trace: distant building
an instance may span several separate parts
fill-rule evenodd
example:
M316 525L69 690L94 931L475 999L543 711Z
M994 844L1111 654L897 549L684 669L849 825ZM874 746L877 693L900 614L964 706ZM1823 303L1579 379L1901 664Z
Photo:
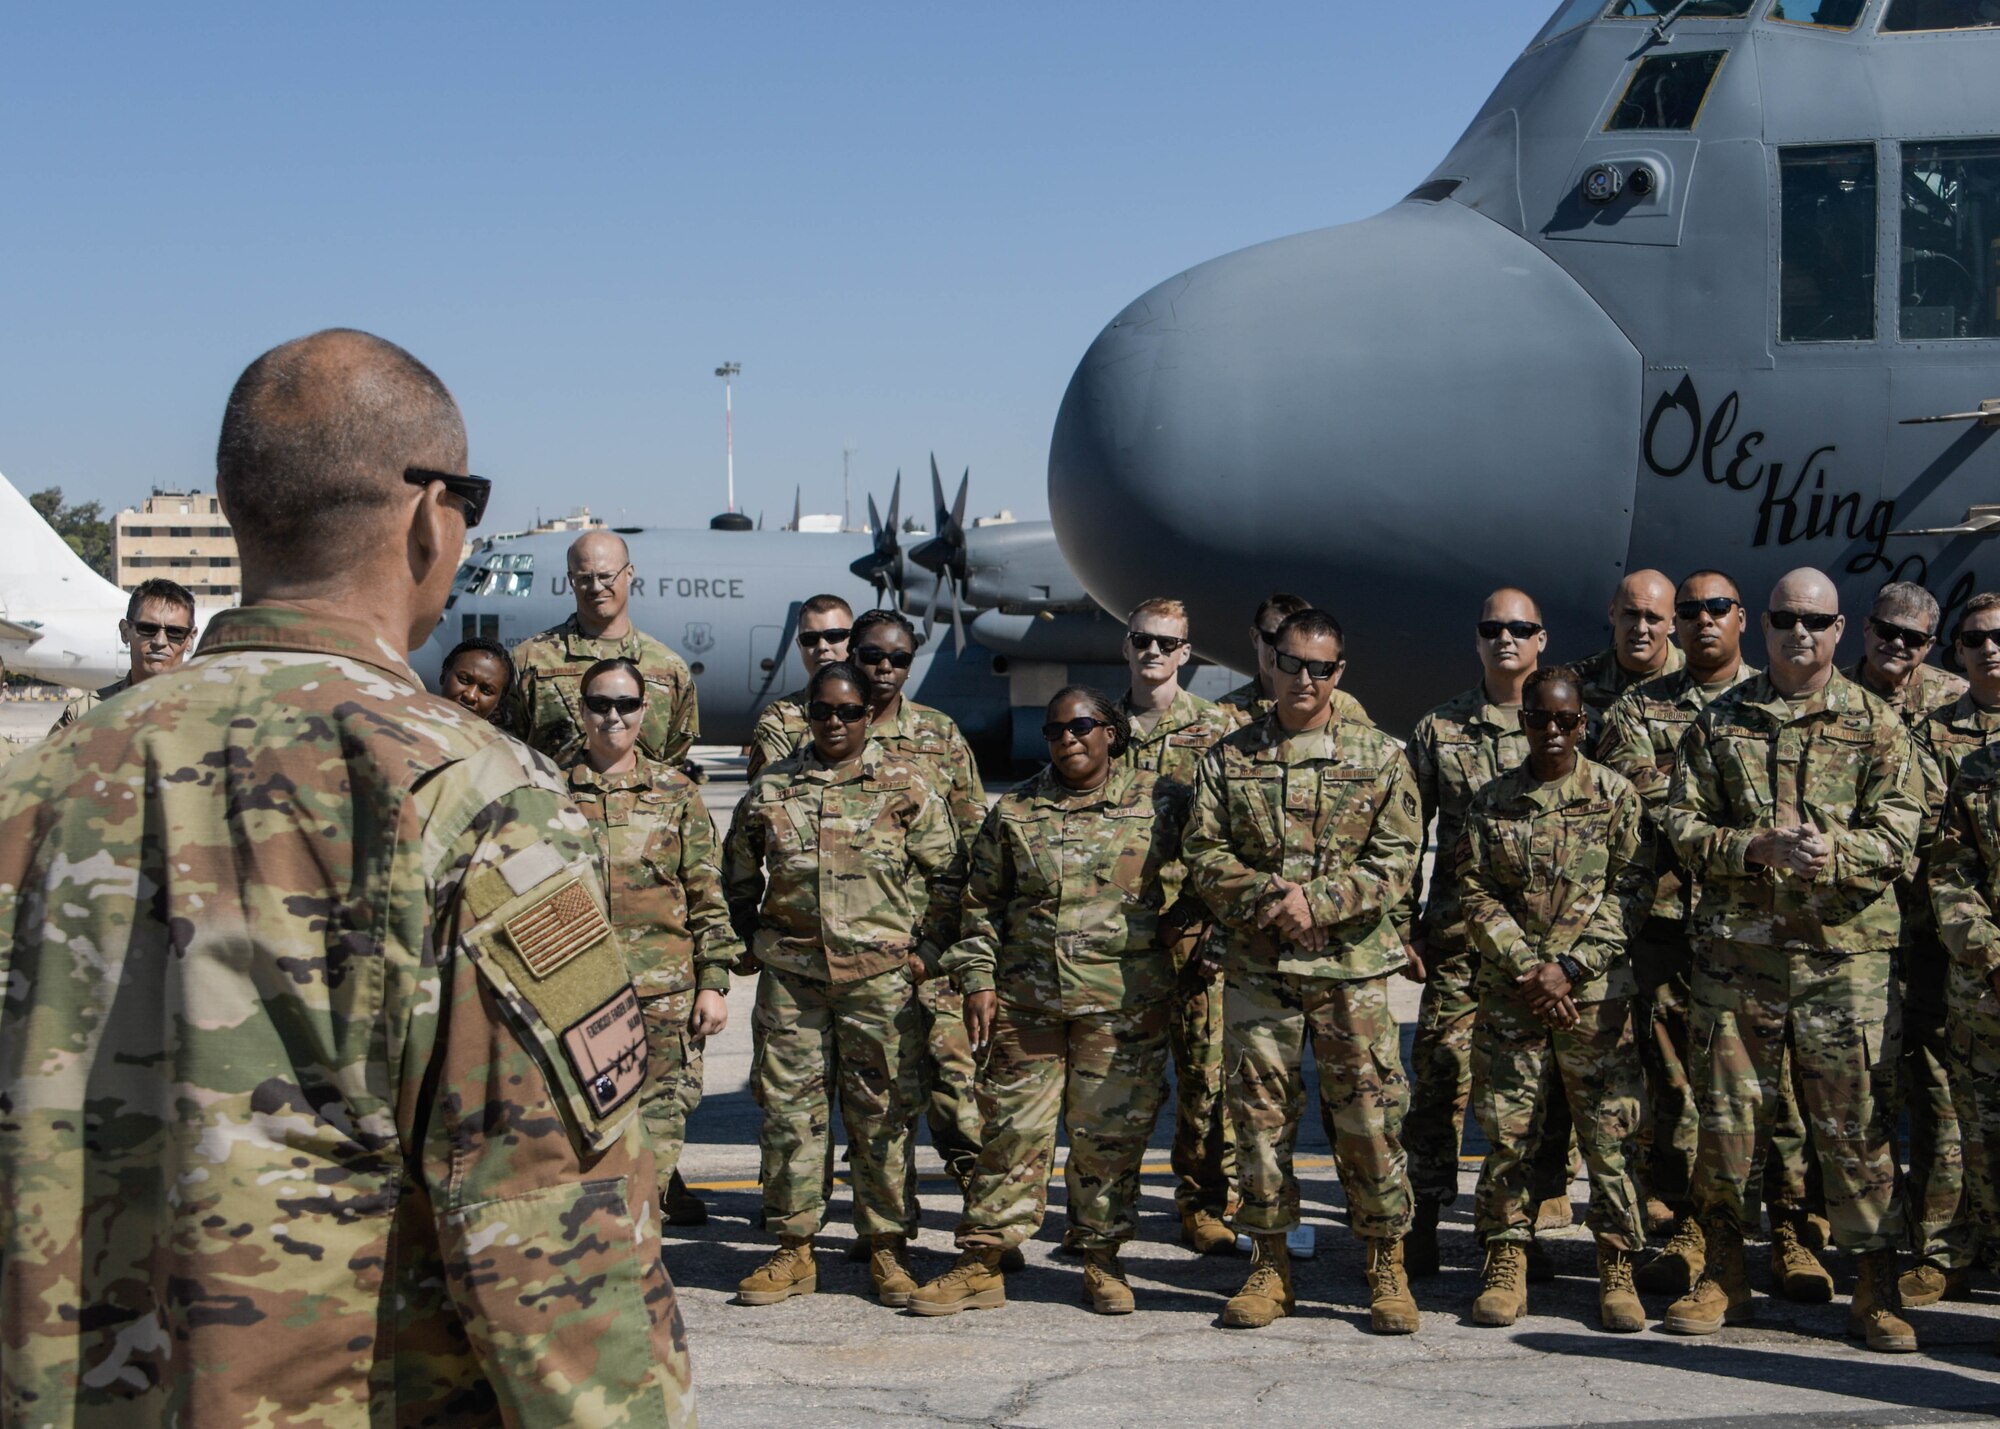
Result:
M113 554L117 585L128 592L149 578L164 577L184 585L199 601L207 603L233 601L240 593L242 575L234 535L213 494L157 488L140 507L123 509L113 517Z
M606 528L606 522L601 518L592 515L589 506L575 507L569 515L541 522L525 534L539 534L570 531L581 532Z

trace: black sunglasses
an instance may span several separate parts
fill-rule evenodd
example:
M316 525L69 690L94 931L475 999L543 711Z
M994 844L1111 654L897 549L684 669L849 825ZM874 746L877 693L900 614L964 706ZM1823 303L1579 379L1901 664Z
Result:
M1259 629L1258 634L1265 645L1275 648L1279 635L1278 626L1268 630Z
M1338 670L1343 662L1339 660L1311 660L1280 652L1275 655L1275 662L1278 670L1287 675L1294 675L1303 670L1313 682L1324 681L1331 678Z
M807 705L807 714L810 722L822 724L837 718L840 723L849 725L860 723L867 714L867 707L860 703L845 703L837 705L821 700L814 700Z
M1479 637L1485 640L1497 640L1504 631L1518 640L1525 640L1542 631L1544 627L1538 623L1526 620L1483 620L1478 622L1476 627Z
M869 666L886 663L897 669L909 669L915 658L914 652L906 651L891 652L875 645L864 645L854 652L854 657L859 664Z
M1538 710L1523 710L1520 717L1523 725L1529 729L1544 730L1553 727L1567 733L1573 732L1584 724L1584 716L1578 712Z
M1674 608L1677 619L1691 622L1696 620L1704 613L1718 620L1726 617L1730 610L1739 606L1742 602L1732 597L1715 596L1706 598L1681 600L1676 603Z
M1971 650L1990 645L2000 646L2000 628L1989 628L1985 629L1970 629L1960 630L1955 637L1957 645L1962 649Z
M851 635L851 628L830 628L816 631L799 631L796 636L797 642L802 649L810 650L815 649L822 643L833 644L841 644L847 642Z
M192 635L192 627L180 625L168 625L145 621L130 621L130 626L135 633L143 639L149 641L164 633L170 644L177 645L185 643Z
M1191 642L1185 638L1147 632L1130 631L1127 637L1128 642L1135 651L1143 651L1156 646L1165 654L1172 654Z
M1066 732L1079 740L1087 737L1094 729L1110 727L1109 722L1092 717L1078 717L1067 721L1048 721L1043 724L1042 732L1046 742L1054 745Z
M1779 611L1766 611L1766 616L1774 630L1789 631L1801 624L1808 631L1816 634L1828 631L1839 618L1837 613Z
M416 486L426 486L434 482L443 484L449 493L465 503L465 526L469 530L478 526L483 518L490 496L492 483L489 479L472 475L461 475L411 467L404 472L405 483Z
M1898 644L1909 650L1920 649L1930 644L1934 637L1932 633L1914 629L1871 617L1870 624L1878 638L1885 644Z
M583 703L588 711L601 716L616 712L622 715L630 715L642 709L645 703L644 696L620 696L584 695Z

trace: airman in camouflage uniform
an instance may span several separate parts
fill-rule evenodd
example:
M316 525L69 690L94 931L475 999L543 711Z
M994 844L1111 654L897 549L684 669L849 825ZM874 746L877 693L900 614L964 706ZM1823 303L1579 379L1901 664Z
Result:
M1258 723L1271 713L1275 701L1271 693L1276 674L1272 656L1277 628L1288 615L1313 607L1298 595L1280 592L1267 597L1258 607L1248 634L1256 677L1223 696L1217 703L1229 717L1234 729ZM1336 689L1331 706L1333 718L1344 723L1373 724L1361 702L1345 690Z
M1598 748L1609 709L1627 691L1643 683L1681 670L1686 656L1670 639L1675 589L1673 582L1660 571L1648 569L1627 575L1615 589L1607 617L1612 626L1614 645L1585 660L1568 664L1582 682L1581 695L1589 725L1582 751Z
M120 640L129 650L128 672L109 684L69 700L50 732L51 736L74 724L92 709L152 677L179 668L192 648L196 611L192 595L182 585L164 578L150 578L133 589L128 600L127 615L118 622Z
M57 721L50 727L49 734L54 735L76 723L93 709L131 688L130 676L122 676L112 682L93 691L86 691L66 701Z
M849 659L853 611L846 601L837 595L818 594L801 603L795 640L808 676L823 665ZM807 695L803 687L765 706L754 725L749 745L746 779L754 780L765 767L796 752L811 736L806 714Z
M1919 771L1910 741L1896 713L1831 667L1841 629L1834 587L1819 571L1797 571L1778 584L1763 622L1772 669L1713 700L1684 738L1662 825L1697 892L1690 927L1696 945L1693 1045L1707 1048L1693 1196L1705 1237L1705 1270L1692 1291L1668 1310L1668 1329L1705 1334L1752 1314L1741 1245L1751 1203L1749 1180L1793 1057L1837 1245L1861 1258L1850 1322L1877 1350L1913 1350L1915 1334L1900 1317L1893 1254L1906 1231L1897 1170L1874 1080L1892 1052L1891 966L1901 921L1894 887L1911 866L1923 817Z
M1183 849L1190 885L1209 906L1220 928L1225 980L1226 1096L1237 1139L1239 1207L1234 1223L1253 1237L1256 1261L1243 1291L1225 1306L1225 1324L1255 1327L1291 1312L1293 1301L1284 1236L1299 1221L1299 1187L1291 1161L1305 1098L1300 1059L1308 1038L1317 1057L1322 1101L1333 1107L1334 1155L1354 1231L1366 1246L1372 1322L1378 1331L1408 1334L1418 1324L1403 1272L1401 1239L1410 1221L1410 1194L1400 1129L1407 1098L1398 1027L1389 1007L1386 978L1406 962L1393 918L1414 873L1422 838L1418 796L1407 762L1390 738L1373 728L1330 720L1332 681L1340 666L1340 627L1322 612L1307 610L1288 617L1279 635L1280 705L1266 720L1224 738L1202 765Z
M858 755L831 763L815 743L765 770L741 799L725 844L724 880L733 918L761 969L754 1015L759 1040L750 1088L764 1115L760 1137L764 1227L780 1237L781 1250L738 1291L743 1303L764 1304L817 1288L810 1240L825 1221L829 1155L829 1078L837 1076L851 1160L856 1230L872 1240L875 1289L885 1303L901 1305L915 1286L902 1260L906 1240L916 1229L912 1132L921 1096L922 1029L913 962L935 975L942 949L954 941L964 869L960 841L947 807L918 768L860 732ZM844 677L819 685L817 698L850 698ZM837 664L821 673L853 675L853 690L865 688L851 667Z
M409 636L434 627L476 499L405 467L464 472L464 432L444 387L408 353L362 333L331 331L285 345L251 365L232 394L218 458L218 489L242 550L247 606L216 616L194 664L144 683L8 768L0 794L0 1216L0 1421L114 1426L695 1423L684 1330L660 1255L653 1158L635 1109L647 1062L641 1019L593 871L590 836L551 767L458 706L427 694L404 660ZM332 613L352 588L369 589L374 622ZM262 602L278 571L303 608ZM370 498L332 507L322 495L334 482Z
M574 541L568 555L569 581L579 609L563 622L522 642L512 652L517 674L498 721L504 729L563 765L574 761L583 741L578 685L584 672L602 659L626 658L638 666L647 684L646 718L638 744L643 755L654 762L678 767L686 760L699 731L696 689L688 666L675 652L631 623L629 612L630 585L634 576L625 542L613 533L593 530Z
M1626 1166L1626 1148L1639 1128L1642 1081L1629 1011L1634 986L1625 947L1651 899L1642 800L1621 776L1576 754L1586 723L1576 678L1561 667L1531 676L1523 715L1548 726L1529 735L1546 750L1489 783L1471 802L1459 855L1462 915L1478 960L1479 1011L1473 1038L1473 1109L1490 1145L1475 1194L1475 1230L1488 1259L1473 1317L1480 1324L1511 1325L1526 1309L1526 1251L1534 1226L1530 1167L1546 1125L1551 1065L1559 1075L1553 1094L1567 1101L1593 1188L1587 1222L1598 1243L1604 1328L1628 1332L1644 1328L1644 1316L1632 1283L1632 1258L1646 1238L1637 1187ZM1568 730L1550 721L1575 719Z

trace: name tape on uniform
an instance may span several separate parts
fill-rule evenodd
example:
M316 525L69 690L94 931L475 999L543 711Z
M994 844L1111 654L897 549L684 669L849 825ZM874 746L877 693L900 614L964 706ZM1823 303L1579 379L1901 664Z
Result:
M563 1031L561 1042L598 1118L603 1118L633 1095L643 1083L647 1067L647 1049L644 1020L636 993L628 986Z

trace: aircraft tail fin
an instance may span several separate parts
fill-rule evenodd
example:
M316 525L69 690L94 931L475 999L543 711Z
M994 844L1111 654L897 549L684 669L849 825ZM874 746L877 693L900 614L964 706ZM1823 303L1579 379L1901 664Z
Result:
M4 475L0 475L0 619L28 619L38 611L87 611L101 608L122 619L128 599L123 591L90 568L49 525Z

